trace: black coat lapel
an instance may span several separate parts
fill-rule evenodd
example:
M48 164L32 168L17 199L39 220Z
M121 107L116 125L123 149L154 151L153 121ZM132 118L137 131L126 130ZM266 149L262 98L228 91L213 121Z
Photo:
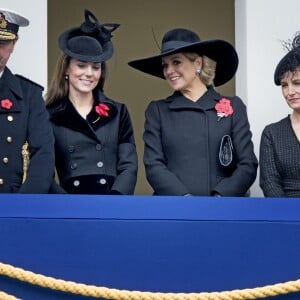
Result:
M99 129L102 126L108 123L109 122L116 116L117 112L116 106L110 101L109 101L106 99L104 99L101 103L101 104L104 104L110 109L106 112L108 112L108 116L99 116L99 115L96 111L96 106L100 104L100 103L101 102L95 101L94 106L91 112L88 114L87 119L93 128L95 130Z
M207 91L204 94L198 101L194 102L186 98L179 92L174 92L171 96L166 99L166 101L170 103L168 108L175 110L186 109L197 110L207 110L214 109L214 107L217 101L221 98L220 94L215 91L212 87L209 87Z
M87 121L80 116L72 104L69 100L70 99L64 98L58 105L52 106L49 109L50 116L50 120L57 125L69 128L72 130L80 132L91 137L95 139L96 137L95 133L93 131L90 127Z
M91 111L87 116L87 119L82 118L76 110L69 99L65 98L58 102L51 105L48 109L50 116L50 120L54 123L60 126L63 126L82 133L89 136L94 139L98 139L95 131L105 124L110 121L116 116L117 112L116 106L112 101L100 94L101 95L95 95L97 100L95 100L94 105ZM104 116L99 116L96 111L95 106L101 103L106 104L109 108L108 117ZM100 100L100 96L102 96Z

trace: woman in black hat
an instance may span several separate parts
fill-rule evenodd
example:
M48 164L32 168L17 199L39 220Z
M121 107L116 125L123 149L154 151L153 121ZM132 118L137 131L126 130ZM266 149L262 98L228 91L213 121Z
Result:
M146 119L145 123L144 140L145 144L144 157L147 178L154 191L158 195L245 196L256 177L257 167L257 160L253 150L253 145L245 105L238 97L224 97L215 91L214 86L219 86L230 80L235 74L238 64L238 58L235 50L228 42L221 40L211 40L203 41L192 31L185 29L173 29L165 34L162 41L161 51L158 55L129 62L130 66L143 72L165 79L174 90L173 94L165 99L153 101L149 104L145 115Z
M106 61L113 56L113 45L111 41L111 32L120 25L114 24L101 24L91 12L86 9L84 23L78 27L72 28L62 33L59 38L59 46L63 53L58 62L55 73L46 96L46 103L54 130L55 140L56 167L61 187L68 193L79 194L134 194L137 176L137 156L132 123L127 109L125 105L110 99L104 95L103 90L106 74Z
M300 32L298 32L291 43L284 43L289 51L279 62L275 70L274 77L274 81L277 86L281 86L282 94L285 100L292 111L288 116L275 123L267 125L264 129L261 137L260 152L260 185L265 197L300 197L300 165L299 161L300 157Z

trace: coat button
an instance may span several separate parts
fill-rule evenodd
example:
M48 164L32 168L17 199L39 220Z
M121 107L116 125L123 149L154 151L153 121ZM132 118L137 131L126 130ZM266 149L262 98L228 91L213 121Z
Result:
M73 185L77 187L78 186L80 185L80 181L79 180L75 180L73 183Z
M99 183L103 185L106 184L106 179L102 178L103 179L100 179Z
M0 185L3 185L4 183L3 179L1 177L0 179Z
M3 158L3 163L7 164L8 162L8 158L6 157Z
M9 115L7 118L7 119L9 122L13 121L13 116Z
M69 145L68 150L70 153L74 152L75 148L73 145Z
M10 143L12 142L12 137L8 136L6 139L7 142Z
M96 144L96 150L100 151L102 149L102 145L100 144Z
M104 164L102 164L104 163L100 161L97 163L97 167L102 168Z
M70 167L72 168L70 169L76 169L77 167L77 163L75 162L73 163L72 163Z

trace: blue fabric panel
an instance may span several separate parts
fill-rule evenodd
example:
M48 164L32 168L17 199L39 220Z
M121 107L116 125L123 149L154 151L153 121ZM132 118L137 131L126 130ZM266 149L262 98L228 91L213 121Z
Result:
M19 195L14 196L0 196L0 262L6 263L52 277L100 286L130 290L169 292L194 292L217 291L250 288L283 282L300 278L300 199L224 198L219 199L195 197L124 197L120 196L102 197L87 196ZM25 300L59 299L95 299L93 298L76 296L40 288L15 280L0 276L0 289ZM272 299L300 299L300 293L272 297Z
M76 218L125 219L177 219L200 220L241 220L258 221L256 220L269 221L279 220L286 221L300 221L300 200L293 198L288 199L278 198L264 198L196 197L158 196L116 196L78 195L52 195L0 194L0 217L61 218Z

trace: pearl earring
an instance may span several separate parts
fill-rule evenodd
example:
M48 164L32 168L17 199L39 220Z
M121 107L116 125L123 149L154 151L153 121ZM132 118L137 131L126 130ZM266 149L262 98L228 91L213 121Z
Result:
M65 80L68 80L69 79L69 75L67 73L65 76Z
M196 69L196 75L200 75L201 71L200 67L199 69Z

